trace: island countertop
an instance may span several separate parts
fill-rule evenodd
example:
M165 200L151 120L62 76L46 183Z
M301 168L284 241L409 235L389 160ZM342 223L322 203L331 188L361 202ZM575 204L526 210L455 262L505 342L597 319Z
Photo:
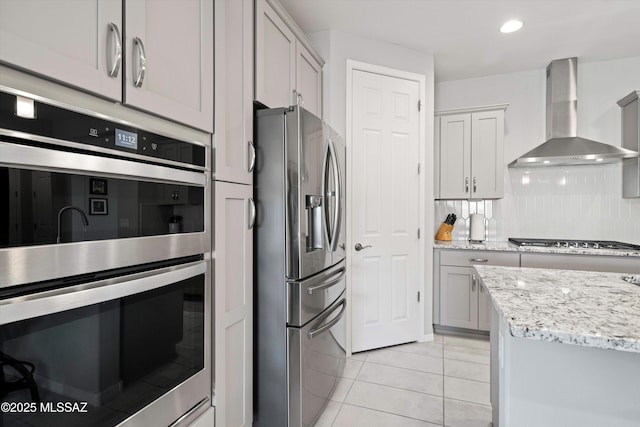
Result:
M529 268L474 265L499 314L506 319L512 336L536 340L548 341L600 348L640 353L640 287L622 279L628 274Z
M471 243L466 240L440 241L434 240L434 249L478 250L489 251L499 251L525 253L561 254L574 255L594 255L605 256L628 257L636 257L640 258L640 251L626 250L618 250L602 248L598 249L590 248L541 247L535 246L518 246L507 241L488 241L481 243Z

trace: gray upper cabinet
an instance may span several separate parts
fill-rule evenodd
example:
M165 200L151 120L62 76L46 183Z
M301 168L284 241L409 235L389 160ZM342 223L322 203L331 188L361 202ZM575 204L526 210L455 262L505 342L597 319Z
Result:
M213 0L125 0L125 34L127 55L124 91L124 102L129 105L213 133Z
M255 165L255 148L253 144L253 27L253 0L215 0L215 77L215 97L217 107L215 113L215 141L214 146L215 168L215 180L251 185L253 181L252 173Z
M122 94L122 0L11 0L7 1L3 0L0 4L0 61L85 90L113 100L120 101Z
M45 0L0 1L0 61L54 80L208 132L213 132L213 0Z
M256 71L255 92L256 100L269 107L283 107L295 104L294 98L295 84L295 65L296 39L294 34L266 0L256 0L256 41L255 64Z
M504 159L503 155L504 137L504 113L506 105L460 110L454 110L436 113L436 183L435 194L437 199L495 199L502 198L504 194Z
M309 50L298 40L296 42L296 88L298 99L297 103L320 118L322 115L322 70L320 65L313 57Z
M619 101L618 104L622 109L622 147L635 151L640 151L640 107L639 103L640 91L634 91ZM622 195L626 198L636 198L640 197L640 157L623 159L623 186Z
M300 105L320 118L322 111L322 69L324 62L313 49L300 29L276 0L256 0L256 13L255 30L256 34L255 57L255 100L270 108L285 107L292 105Z

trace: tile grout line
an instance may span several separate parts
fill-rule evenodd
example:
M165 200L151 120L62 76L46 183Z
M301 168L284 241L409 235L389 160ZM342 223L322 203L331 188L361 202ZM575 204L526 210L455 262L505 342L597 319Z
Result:
M333 420L330 425L330 427L332 427L334 426L337 419L344 404L345 403L339 403L339 407Z
M424 422L440 426L444 426L444 423L439 423L430 421L424 419L416 418L405 415L372 408L351 403L346 403L344 404L348 405L369 410L371 411L378 412L395 416L408 419ZM444 422L444 418L443 421Z
M442 414L443 426L446 425L446 417L445 398L445 394L444 373L444 356L446 343L445 342L444 336L442 336L442 359L443 363L442 370L442 409L443 413Z
M428 371L423 371L421 370L408 368L395 365L391 365L382 363L372 362L366 362L371 364L372 365L376 365L381 366L390 367L398 369L401 369L413 372L417 372L422 373L434 375L443 375L443 373L439 373Z
M437 395L417 390L404 388L396 386L385 384L368 381L357 379L358 380L354 380L354 385L356 381L368 384L376 385L386 387L393 388L397 390L407 391L421 394L438 398L439 397L441 397L441 395Z

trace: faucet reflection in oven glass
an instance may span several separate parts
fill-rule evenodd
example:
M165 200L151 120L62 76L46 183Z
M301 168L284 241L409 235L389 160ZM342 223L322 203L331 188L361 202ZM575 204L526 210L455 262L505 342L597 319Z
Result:
M84 211L80 208L73 206L65 206L59 210L57 220L57 237L56 242L57 244L61 243L60 227L61 221L61 216L63 212L69 209L75 210L79 212L84 226L84 232L86 232L86 229L89 223L88 219Z

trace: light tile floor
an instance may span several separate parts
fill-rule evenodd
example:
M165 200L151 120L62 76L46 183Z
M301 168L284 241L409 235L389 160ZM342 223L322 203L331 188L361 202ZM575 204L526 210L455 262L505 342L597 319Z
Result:
M491 427L491 408L489 398L489 339L463 337L437 334L433 342L423 343L413 343L355 354L347 361L342 378L338 384L331 400L315 427L421 427L436 426L459 427Z

